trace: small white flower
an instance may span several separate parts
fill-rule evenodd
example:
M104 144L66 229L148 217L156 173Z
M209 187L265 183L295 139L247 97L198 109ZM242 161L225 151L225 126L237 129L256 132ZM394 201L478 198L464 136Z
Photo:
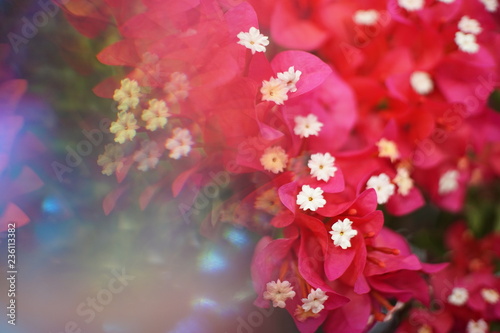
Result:
M464 33L470 33L476 35L480 33L481 33L482 29L479 22L477 20L469 18L468 16L463 16L459 22L458 24L458 28Z
M465 304L469 298L469 294L467 289L460 287L457 287L453 288L452 292L448 297L448 302L453 305L457 306L461 306Z
M487 333L488 331L488 324L482 319L477 320L479 321L470 320L467 324L467 333Z
M339 220L331 226L332 231L329 232L333 241L335 246L339 246L343 249L346 249L352 246L350 241L351 239L358 234L358 231L352 228L352 221L347 218L346 217L343 221Z
M361 25L373 25L377 22L379 18L379 14L377 10L372 9L370 10L359 10L355 12L353 16L353 20L356 24Z
M289 90L286 84L281 80L273 77L268 81L264 80L261 87L260 91L262 95L262 101L270 101L274 102L279 105L283 105L285 101L289 99L287 94Z
M157 130L159 128L163 128L167 123L167 118L170 116L168 107L166 105L165 101L155 99L149 100L149 108L144 110L142 114L142 120L147 121L146 129L153 131Z
M121 145L117 144L108 144L104 147L105 149L104 153L98 156L97 164L103 168L102 173L109 176L122 167L123 167L123 161L124 153Z
M468 34L461 32L456 32L455 37L455 42L461 51L468 53L474 53L478 52L479 48L479 44L476 41L476 36L472 34Z
M393 141L382 138L376 144L378 148L379 152L378 156L383 158L384 157L390 158L391 162L393 162L400 157L400 156L396 143Z
M324 309L324 303L328 298L324 291L323 291L319 288L315 289L317 290L311 289L311 291L307 297L302 299L303 304L302 306L303 310L307 312L310 311L315 314L319 313L320 311Z
M385 204L394 193L395 191L395 185L391 183L388 174L382 173L377 176L373 176L368 180L366 188L372 188L376 191L378 204Z
M420 71L416 71L411 74L410 80L410 84L415 92L421 95L426 95L432 92L434 88L434 85L431 76L426 72Z
M326 201L323 196L323 190L320 188L312 188L308 185L303 185L300 193L297 195L296 204L299 205L302 210L308 210L315 211L319 208L323 208L326 203Z
M174 159L178 159L183 156L187 156L191 150L191 147L194 143L191 135L190 130L177 127L173 131L173 136L166 140L165 147L171 151L168 156Z
M283 171L286 167L288 160L288 156L283 148L276 146L266 148L260 160L261 164L264 168L266 170L276 174Z
M288 298L292 299L296 294L293 290L293 288L288 280L283 282L279 279L276 281L268 282L266 285L266 290L263 295L264 299L273 301L273 307L285 308L286 304L285 302Z
M488 303L492 304L496 304L500 300L500 296L499 294L496 290L487 288L483 288L482 290L481 288L481 295L484 300Z
M439 180L439 186L438 193L441 195L449 194L449 193L453 192L458 189L459 185L458 181L459 173L457 170L449 170L442 175Z
M327 152L326 154L319 153L313 154L308 162L308 166L311 170L310 174L318 180L322 180L326 182L332 177L334 177L335 173L338 169L334 164L336 159Z
M286 87L290 92L294 92L297 90L296 85L296 84L299 80L302 73L300 70L295 70L293 65L285 72L281 72L277 74L277 78L283 82L286 86Z
M424 0L398 0L398 2L399 6L407 10L408 11L414 11L422 9L424 6Z
M179 72L175 72L170 75L170 81L165 84L163 89L167 95L166 96L166 100L170 103L178 103L178 102L186 99L189 95L189 90L191 89L189 81L187 75L184 73Z
M121 87L114 92L113 99L119 103L117 107L119 111L126 111L130 108L135 108L139 103L140 92L140 88L138 82L133 80L126 78L121 81Z
M268 37L261 34L259 30L254 27L250 27L249 32L242 32L238 33L237 37L239 38L238 44L242 45L251 50L253 55L256 52L266 52L266 47L269 43Z
M401 167L400 166L397 170L397 174L393 180L393 181L398 187L398 193L404 196L408 195L411 189L413 188L414 184L413 179L409 176L409 172L408 169Z
M497 10L498 6L498 0L480 0L484 5L487 11L491 12L495 12Z
M115 138L114 141L123 144L126 140L132 141L136 134L136 129L138 129L137 121L134 116L134 114L124 111L118 113L118 118L116 122L112 122L110 128L111 133L115 134Z
M295 116L295 122L294 133L302 138L306 138L312 135L317 136L319 133L323 125L318 119L316 115L310 114L305 117L301 116Z
M145 171L155 168L159 161L161 154L160 150L156 142L152 141L143 141L141 145L142 146L140 150L136 151L133 157L134 161L138 162L138 167L137 165L138 170Z

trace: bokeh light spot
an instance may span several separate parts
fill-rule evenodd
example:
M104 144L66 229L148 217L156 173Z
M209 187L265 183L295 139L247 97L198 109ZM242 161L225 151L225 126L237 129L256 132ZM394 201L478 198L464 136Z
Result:
M248 235L244 230L235 228L229 228L224 231L223 237L229 242L233 245L239 248L243 248L249 244L249 239Z
M227 265L227 259L218 250L214 249L210 249L203 252L199 255L198 259L199 267L202 272L213 273L218 272L224 269Z
M54 214L60 213L62 210L62 205L60 201L56 198L51 196L47 197L46 197L42 203L42 209L45 213Z

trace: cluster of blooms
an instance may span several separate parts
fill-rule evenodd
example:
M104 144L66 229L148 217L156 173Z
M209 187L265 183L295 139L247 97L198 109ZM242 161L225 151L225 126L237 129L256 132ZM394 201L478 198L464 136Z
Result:
M355 125L356 141L351 139L349 149L357 149L376 144L379 149L379 157L388 157L395 168L383 172L397 184L393 174L399 174L398 181L404 180L406 186L396 191L403 196L415 184L431 197L432 201L444 209L457 212L462 208L465 189L469 183L487 182L498 173L499 116L486 105L489 94L498 84L498 23L498 1L463 0L433 1L384 0L367 2L359 1L301 1L300 5L292 1L281 0L270 3L264 0L251 0L259 15L261 26L270 30L270 39L284 47L313 51L333 66L355 92L359 117ZM383 176L377 183L388 184L387 176ZM390 197L393 190L388 186L385 192Z
M181 191L189 185L200 190L218 176L230 177L234 188L207 218L209 227L224 222L239 224L264 234L255 251L252 271L258 306L286 308L301 332L314 332L321 324L327 332L363 332L377 321L386 320L413 297L428 305L428 287L423 275L439 271L443 266L420 263L402 236L383 226L383 213L376 208L383 204L389 214L404 216L425 204L423 192L437 205L451 211L460 211L468 184L485 182L500 174L500 116L487 106L487 98L496 86L498 55L491 51L500 45L495 1L464 0L431 2L398 0L356 1L324 1L254 0L247 2L218 0L190 1L136 0L134 14L103 2L101 13L114 17L123 38L97 55L102 63L131 68L118 88L113 80L106 80L94 89L98 95L116 100L119 112L110 129L117 143L108 145L98 161L105 174L115 174L121 183L135 161L140 171L150 170L168 159L161 154L168 149L170 161L163 169L165 177L145 189L139 200L142 208L169 183L172 194L186 200L193 191ZM78 17L78 28L95 36L97 27L86 28L96 17ZM295 49L274 53L276 46ZM183 171L172 177L172 166ZM194 211L181 210L189 219ZM282 238L271 239L276 230Z
M494 331L491 324L500 320L500 279L496 274L495 264L500 257L499 235L491 234L481 239L476 239L463 223L458 222L447 231L446 242L451 252L451 264L443 270L432 275L431 283L433 292L432 308L427 308L422 306L411 310L407 318L398 329L398 333L423 332L433 332L442 333L453 332L484 333Z
M115 90L113 98L117 103L118 115L116 121L111 123L110 132L116 135L114 141L119 144L108 144L105 148L105 153L99 156L98 163L103 169L103 174L110 175L116 172L120 172L127 163L122 145L127 142L132 142L141 128L136 117L141 117L144 130L152 132L161 132L154 141L148 138L142 139L140 148L131 155L131 160L137 162L137 169L144 171L156 168L164 149L169 150L169 158L178 159L189 154L194 143L190 131L180 127L172 128L170 137L166 138L164 136L168 135L168 131L164 130L170 116L169 110L175 107L179 100L184 100L189 94L189 86L186 75L175 71L170 75L171 80L166 83L164 89L158 93L163 99L151 98L153 92L142 93L137 81L126 78L121 81L121 87ZM141 106L141 100L148 100L147 106ZM158 146L157 141L161 141L165 149ZM167 105L167 101L172 104Z

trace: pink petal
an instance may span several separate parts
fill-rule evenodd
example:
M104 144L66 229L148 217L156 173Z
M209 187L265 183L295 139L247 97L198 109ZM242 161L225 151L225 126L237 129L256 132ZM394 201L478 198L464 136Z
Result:
M280 199L284 206L288 208L291 212L295 212L296 208L297 183L295 181L284 185L280 187L278 191Z
M271 65L263 52L256 52L251 58L248 71L248 76L258 82L259 86L259 90L263 80L270 80L271 77L275 77L276 74L271 67Z
M139 201L140 209L143 210L147 207L154 195L158 192L159 188L160 187L156 184L148 186L144 189L139 198Z
M275 73L288 71L289 67L294 66L295 70L300 70L302 73L299 80L296 85L297 91L293 93L290 93L290 97L296 97L312 90L324 82L325 80L332 72L331 68L319 58L307 52L299 51L284 51L275 56L271 63L272 67Z
M332 177L326 182L322 180L317 180L315 177L311 176L312 180L306 183L314 188L319 187L326 193L337 193L342 192L345 188L344 177L342 171L339 169L337 169L333 177Z
M122 167L116 170L116 178L118 183L120 183L124 180L128 173L130 169L134 162L133 160L133 156L129 156L124 158L123 165Z
M295 217L293 213L288 210L284 210L282 211L272 218L271 223L275 228L283 228L289 225L294 221Z
M103 201L102 205L105 215L109 215L114 208L118 200L128 188L130 186L126 185L123 185L107 194Z
M328 242L328 248L324 268L328 280L332 281L338 278L345 273L345 272L351 264L353 260L360 245L360 242L357 242L354 238L351 240L352 246L346 249L342 249L342 248L333 244L333 240Z
M13 180L9 186L9 196L14 197L22 195L36 190L42 187L44 183L36 173L29 167L23 167L19 175Z
M30 219L18 206L11 202L9 202L5 208L0 218L0 232L7 231L5 230L9 229L9 224L16 223L16 229L28 223Z
M297 231L295 234L290 238L279 239L273 240L267 236L263 237L256 246L251 265L251 273L254 286L258 296L255 302L256 305L262 307L269 307L269 301L263 299L263 293L265 290L268 282L277 280L278 276L277 275L281 266L298 236Z
M322 194L327 202L325 206L321 208L318 208L317 213L323 216L328 217L336 216L346 211L351 204L351 200L347 195L345 190L344 192L332 194L328 193Z
M406 196L404 196L396 192L395 194L390 197L386 205L387 209L389 213L396 216L400 216L405 215L414 211L422 207L426 203L421 193L418 189L414 187L410 191Z
M280 1L277 5L271 19L271 32L272 40L284 47L289 48L308 50L317 49L328 37L327 32L322 29L317 25L310 21L301 19L299 18L300 14L291 1Z
M236 39L237 34L241 32L248 32L251 27L259 28L257 15L255 11L251 5L247 2L243 2L238 5L232 8L225 13L224 16L228 26L230 35L234 36Z
M199 5L201 0L184 0L180 1L174 0L144 0L143 3L151 10L158 12L163 13L163 15L173 16L173 15L185 12Z
M349 208L350 209L356 209L356 215L362 217L366 216L366 215L375 211L378 205L377 201L377 197L376 193L374 189L367 189L360 194L355 200Z
M393 274L387 274L370 277L369 281L373 289L377 290L377 291L396 298L401 301L406 302L415 297L424 304L428 305L430 298L428 285L418 272L412 271L406 271L402 270Z
M365 332L370 314L371 314L371 301L369 295L357 295L352 293L348 295L350 302L338 309L331 312L325 323L324 328L325 332L348 333L358 333Z
M140 56L137 53L137 48L132 41L128 40L123 40L115 43L107 47L103 50L97 55L97 59L104 64L108 65L121 66L135 66L136 64L141 62Z
M193 167L179 174L176 178L172 184L172 190L174 197L177 197L187 181L199 168L199 164L198 164Z

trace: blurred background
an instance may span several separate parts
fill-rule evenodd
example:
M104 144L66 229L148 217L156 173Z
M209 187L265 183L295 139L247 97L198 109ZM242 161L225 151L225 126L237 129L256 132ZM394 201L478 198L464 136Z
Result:
M8 325L7 320L7 232L0 233L1 258L0 303L4 310L0 320L0 332L38 333L81 332L125 333L130 332L293 332L295 328L287 313L279 311L262 312L251 304L255 298L250 277L250 261L257 238L241 228L227 226L216 239L206 239L199 234L199 226L186 224L174 204L152 205L142 212L135 204L132 209L122 209L105 216L102 206L103 197L116 186L116 179L102 175L96 162L110 138L106 132L100 144L92 146L88 155L77 159L65 160L86 138L82 131L101 131L101 122L113 117L113 103L93 95L92 87L113 73L113 69L99 63L94 56L111 41L106 38L90 40L82 36L69 25L59 10L53 16L40 14L42 1L19 1L1 0L2 82L21 79L27 81L26 89L12 110L7 110L7 101L0 105L0 129L13 126L6 114L12 112L23 120L22 128L11 134L0 133L0 140L7 134L13 142L3 149L9 153L9 166L0 173L0 213L12 202L32 220L16 229L17 270L16 293L17 311L16 326ZM19 177L23 167L33 171L30 177ZM25 189L19 194L11 192L13 187Z
M116 186L116 179L102 175L96 161L110 137L101 130L101 123L114 116L112 102L93 95L92 88L103 79L114 74L114 69L99 63L94 55L116 38L111 34L99 39L90 40L77 33L66 21L61 12L41 14L43 1L0 0L2 48L1 82L18 79L24 80L28 85L15 105L0 104L0 148L0 152L8 154L9 165L0 174L0 208L4 213L11 202L29 217L30 221L16 229L17 261L17 326L8 325L6 315L0 317L0 332L36 333L85 332L100 333L153 333L298 332L287 311L258 309L251 304L255 298L250 275L250 263L257 236L235 226L224 226L217 236L206 238L200 235L199 226L185 223L174 203L153 204L143 211L128 202L121 202L121 208L106 216L102 207L103 197ZM428 251L420 253L423 258L432 261L444 252L441 237L446 226L461 216L445 215L431 205L397 221L389 220L389 225L406 227L395 229ZM484 225L498 227L497 192L487 193L485 197L470 196L478 202L467 210L479 235ZM0 233L0 303L6 314L8 282L6 278L7 251L6 232ZM101 143L91 146L83 157L74 160L68 156L78 149L86 138L84 131L99 131L103 137ZM22 119L22 126L9 135L9 111ZM391 331L394 323L377 326L375 331ZM8 89L4 89L4 96L12 96Z

